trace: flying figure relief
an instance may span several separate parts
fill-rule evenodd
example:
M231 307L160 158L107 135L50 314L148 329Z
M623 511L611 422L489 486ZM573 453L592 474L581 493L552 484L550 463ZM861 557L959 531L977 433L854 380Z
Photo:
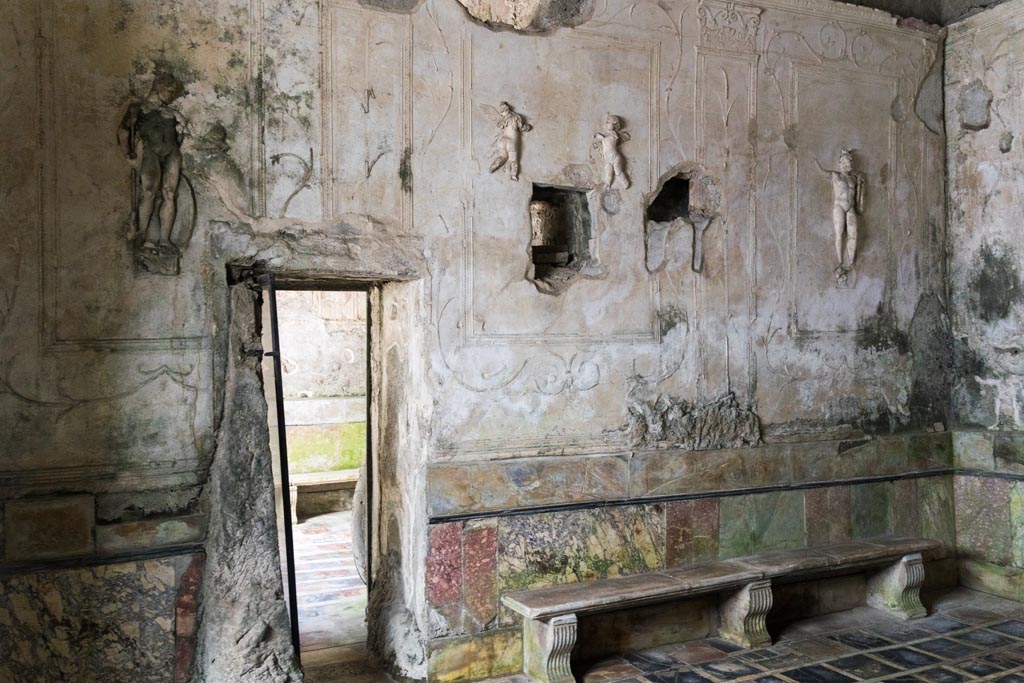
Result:
M601 148L604 164L604 172L603 176L605 184L608 189L628 189L632 183L625 169L625 159L619 148L619 143L630 140L630 134L622 129L623 125L622 120L619 116L608 114L605 119L604 130L594 134L593 148Z
M832 213L836 253L838 265L834 272L837 279L841 283L845 282L847 275L854 267L858 243L858 216L863 213L864 207L866 182L864 175L853 170L853 149L843 148L839 154L839 171L824 169L816 158L815 161L821 171L829 175L832 183L834 204Z
M492 174L507 164L510 177L513 181L518 181L520 167L519 160L522 133L530 131L532 127L521 114L516 113L507 102L502 102L497 109L488 105L483 105L482 109L492 123L498 128L498 132L493 142L492 159L489 170Z

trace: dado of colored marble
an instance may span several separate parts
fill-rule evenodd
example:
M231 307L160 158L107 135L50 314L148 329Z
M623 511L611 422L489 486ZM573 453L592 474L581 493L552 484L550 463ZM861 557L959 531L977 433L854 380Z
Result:
M1003 565L1009 564L1011 559L1010 492L1013 481L986 477L957 476L955 482L956 534L958 551L962 559L971 559Z
M719 551L719 499L715 498L697 499L671 502L666 504L666 563L668 567L717 559Z
M851 502L849 486L839 486L810 489L804 491L804 500L806 531L806 542L809 547L847 541L852 537L850 510Z
M918 480L918 497L921 536L939 541L943 544L942 556L951 556L955 553L956 543L956 517L954 505L954 484L952 476L930 477Z
M1016 433L1001 433L994 435L993 447L994 453L994 467L999 471L1018 474L1024 474L1024 434Z
M729 558L750 555L763 551L796 549L804 547L805 538L803 493L799 491L788 491L761 494L727 497L720 499L720 558Z
M124 680L124 672L130 671L132 683L167 683L175 668L177 578L189 564L191 556L170 558L86 568L49 571L0 579L0 642L5 643L4 656L0 658L0 680L27 683L46 683L57 680Z
M891 532L893 515L893 486L891 482L879 482L851 486L851 514L853 537L858 538L867 538L886 535Z
M963 469L990 470L994 469L993 450L993 439L992 434L985 432L955 432L953 436L953 445L956 467Z
M460 683L488 678L513 675L521 672L523 664L523 650L521 629L505 629L476 635L435 640L430 643L428 655L428 678L435 683Z
M535 507L547 505L621 499L626 498L628 489L628 472L625 459L620 457L566 457L466 464L438 464L428 469L428 494L429 514L433 517L470 512L480 512Z
M639 573L664 567L665 510L662 505L646 505L603 508L507 517L498 521L498 572L499 592Z

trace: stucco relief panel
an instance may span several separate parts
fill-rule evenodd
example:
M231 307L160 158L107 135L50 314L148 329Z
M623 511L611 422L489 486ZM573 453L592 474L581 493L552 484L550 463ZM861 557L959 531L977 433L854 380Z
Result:
M409 232L412 221L412 64L413 32L411 19L407 16L362 9L353 3L332 2L325 7L322 26L324 51L323 116L324 216L331 219L353 214L367 217L391 230Z
M641 194L651 190L657 165L659 60L657 44L576 30L571 36L557 40L510 36L506 42L475 44L472 32L463 44L464 74L461 109L471 180L464 233L463 328L464 342L518 344L641 342L657 342L658 281L644 272L643 232L634 228L642 222ZM591 220L590 254L597 264L556 297L541 293L526 277L530 259L530 202L533 184L585 191ZM506 100L527 117L533 129L522 139L520 182L508 183L507 174L487 174L494 129L484 107ZM630 173L636 182L628 189L608 189L601 185L601 155L592 147L593 127L600 124L611 111L622 117L632 136L621 148L630 158ZM493 75L499 67L514 92L500 88ZM595 77L581 79L581 59ZM507 53L518 47L515 59ZM514 44L531 40L529 47Z
M864 320L875 314L889 295L891 262L894 257L891 232L895 221L892 196L898 175L899 130L890 113L890 106L898 92L898 78L794 63L792 92L793 121L800 134L800 151L794 162L795 235L792 241L791 292L796 328L802 333L854 333ZM856 266L843 284L836 284L831 192L828 174L821 172L819 165L833 169L843 147L853 148L866 179L868 196L860 223Z

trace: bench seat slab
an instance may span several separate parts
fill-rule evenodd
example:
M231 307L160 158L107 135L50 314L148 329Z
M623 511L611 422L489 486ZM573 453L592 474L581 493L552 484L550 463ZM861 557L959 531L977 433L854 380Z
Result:
M575 683L570 664L570 657L577 638L577 618L575 614L555 616L548 620L524 619L524 672L534 680L543 683Z
M925 573L921 553L913 553L903 557L896 563L870 576L867 583L867 604L904 619L916 619L926 616L927 612L920 600L920 590L925 578Z
M719 634L726 639L747 648L755 648L770 645L771 640L766 627L766 617L772 605L773 599L770 580L761 580L749 584L725 597L721 604Z

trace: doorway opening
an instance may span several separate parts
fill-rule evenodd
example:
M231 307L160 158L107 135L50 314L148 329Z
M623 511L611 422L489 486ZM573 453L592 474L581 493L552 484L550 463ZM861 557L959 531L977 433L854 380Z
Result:
M369 291L275 289L264 306L264 358L268 407L268 422L278 502L278 525L284 582L288 593L294 641L303 661L365 648L367 633L367 510L371 460L368 435L369 359ZM276 373L279 383L269 381Z

